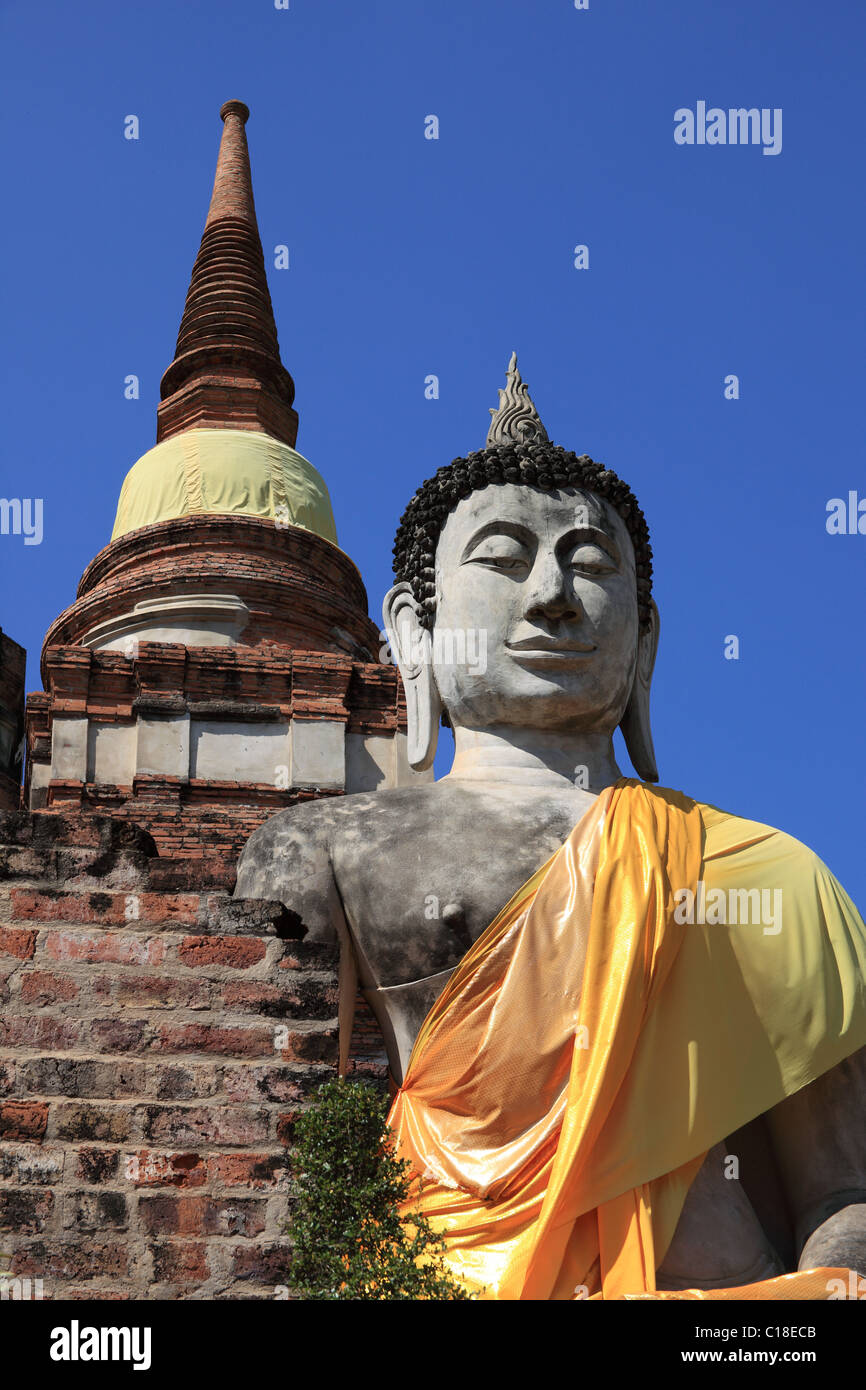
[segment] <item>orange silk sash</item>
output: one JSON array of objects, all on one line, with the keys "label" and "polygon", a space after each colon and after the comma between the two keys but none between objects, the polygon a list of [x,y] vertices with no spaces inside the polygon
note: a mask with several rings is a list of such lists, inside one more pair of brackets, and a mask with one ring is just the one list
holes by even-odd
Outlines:
[{"label": "orange silk sash", "polygon": [[[654,1296],[656,1272],[671,1240],[688,1191],[709,1147],[683,1152],[669,1170],[656,1166],[673,1148],[635,1133],[637,1158],[622,1153],[623,1094],[647,1019],[676,962],[687,927],[674,920],[674,892],[697,884],[702,868],[703,825],[698,805],[678,793],[624,779],[599,797],[557,852],[512,899],[467,953],[424,1022],[389,1116],[399,1155],[410,1161],[413,1181],[404,1215],[421,1210],[445,1242],[447,1263],[457,1278],[483,1298],[549,1300]],[[835,1272],[829,1269],[753,1285],[739,1297],[827,1297],[817,1292]],[[642,1127],[652,1128],[652,1096],[628,1100]],[[655,1295],[659,1297],[731,1297],[733,1290]]]}]

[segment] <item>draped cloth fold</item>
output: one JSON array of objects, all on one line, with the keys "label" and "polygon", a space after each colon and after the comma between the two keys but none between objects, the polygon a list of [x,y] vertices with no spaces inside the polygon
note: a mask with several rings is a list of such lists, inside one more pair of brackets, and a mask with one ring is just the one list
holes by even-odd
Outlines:
[{"label": "draped cloth fold", "polygon": [[[655,1275],[673,1236],[689,1187],[710,1147],[866,1043],[866,928],[840,886],[815,856],[787,835],[698,804],[679,793],[623,779],[599,797],[553,857],[523,886],[465,955],[422,1026],[389,1118],[400,1156],[410,1161],[413,1182],[405,1213],[421,1210],[445,1241],[447,1262],[459,1279],[487,1299],[550,1299],[646,1297],[655,1294]],[[687,922],[679,909],[684,888],[697,895],[700,882],[706,893],[781,892],[785,915],[779,925]],[[748,1286],[753,1297],[814,1297],[836,1271],[829,1269]]]}]

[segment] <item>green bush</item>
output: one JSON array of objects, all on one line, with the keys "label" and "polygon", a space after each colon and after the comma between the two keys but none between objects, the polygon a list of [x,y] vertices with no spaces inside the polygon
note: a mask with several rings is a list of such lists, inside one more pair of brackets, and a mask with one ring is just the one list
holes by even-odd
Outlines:
[{"label": "green bush", "polygon": [[402,1219],[397,1208],[409,1194],[409,1164],[395,1156],[392,1136],[386,1125],[388,1105],[369,1084],[331,1080],[320,1088],[314,1105],[298,1119],[293,1165],[297,1184],[289,1229],[293,1252],[288,1283],[295,1298],[325,1300],[458,1300],[470,1297],[443,1263],[444,1244],[432,1231],[426,1218],[417,1213]]}]

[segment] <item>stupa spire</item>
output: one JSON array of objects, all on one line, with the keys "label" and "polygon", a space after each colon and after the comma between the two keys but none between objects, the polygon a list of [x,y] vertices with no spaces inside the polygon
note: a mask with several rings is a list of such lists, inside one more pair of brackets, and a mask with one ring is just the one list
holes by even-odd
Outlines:
[{"label": "stupa spire", "polygon": [[233,100],[225,103],[219,113],[224,123],[211,201],[206,221],[206,228],[219,218],[232,217],[246,221],[258,232],[254,203],[249,155],[245,128],[250,112],[245,103]]},{"label": "stupa spire", "polygon": [[282,364],[255,210],[245,125],[250,112],[243,102],[233,100],[225,103],[219,112],[224,123],[212,196],[200,246],[194,265],[173,361],[162,378],[157,435],[158,442],[189,429],[203,427],[253,430],[265,433],[293,446],[297,435],[297,413],[293,410],[294,382]]}]

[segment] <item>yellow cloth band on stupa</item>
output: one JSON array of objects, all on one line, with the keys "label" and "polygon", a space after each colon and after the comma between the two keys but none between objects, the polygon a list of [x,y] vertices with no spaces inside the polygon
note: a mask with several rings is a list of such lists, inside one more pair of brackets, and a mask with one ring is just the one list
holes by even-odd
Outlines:
[{"label": "yellow cloth band on stupa", "polygon": [[234,514],[265,518],[306,529],[335,544],[337,535],[327,486],[319,473],[302,455],[281,441],[259,432],[214,428],[188,430],[165,440],[146,453],[131,469],[122,485],[112,539],[161,521],[202,514]]}]

